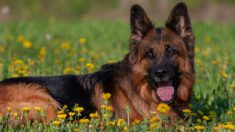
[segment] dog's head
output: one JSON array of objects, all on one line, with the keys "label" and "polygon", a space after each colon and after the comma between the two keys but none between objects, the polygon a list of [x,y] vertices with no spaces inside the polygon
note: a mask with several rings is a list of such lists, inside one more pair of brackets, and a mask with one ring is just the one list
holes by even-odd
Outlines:
[{"label": "dog's head", "polygon": [[148,83],[148,87],[153,91],[158,100],[167,103],[171,103],[177,98],[183,101],[189,101],[190,96],[192,87],[194,80],[194,75],[193,60],[194,56],[193,52],[194,48],[194,37],[191,26],[190,20],[187,9],[186,5],[183,3],[178,3],[172,10],[168,19],[163,28],[155,28],[151,22],[143,9],[138,5],[133,5],[131,9],[130,20],[131,27],[130,46],[130,52],[127,56],[128,61],[132,66],[133,78],[137,81],[144,81]]}]

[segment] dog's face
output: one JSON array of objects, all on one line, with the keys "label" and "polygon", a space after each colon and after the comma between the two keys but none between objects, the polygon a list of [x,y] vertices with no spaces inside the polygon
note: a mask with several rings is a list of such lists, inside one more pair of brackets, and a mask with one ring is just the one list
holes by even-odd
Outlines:
[{"label": "dog's face", "polygon": [[169,103],[173,102],[177,98],[188,102],[194,80],[193,77],[194,72],[193,65],[193,50],[194,38],[191,27],[190,20],[185,3],[179,3],[172,10],[164,28],[154,28],[148,17],[144,11],[140,6],[136,5],[132,6],[131,11],[131,15],[130,19],[131,25],[130,48],[130,52],[128,56],[129,61],[133,66],[132,70],[137,78],[142,78],[139,80],[148,82],[148,87],[154,92],[157,99],[162,102]]}]

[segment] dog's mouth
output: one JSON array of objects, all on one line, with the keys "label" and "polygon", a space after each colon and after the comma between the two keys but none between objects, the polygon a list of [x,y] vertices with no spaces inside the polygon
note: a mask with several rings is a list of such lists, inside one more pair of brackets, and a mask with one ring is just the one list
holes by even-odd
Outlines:
[{"label": "dog's mouth", "polygon": [[179,76],[180,74],[173,75],[169,76],[169,75],[166,76],[161,78],[157,77],[150,72],[149,76],[148,77],[149,83],[153,91],[154,89],[156,97],[157,100],[155,101],[160,102],[158,101],[169,104],[173,103],[175,99],[177,96],[177,91],[179,84]]},{"label": "dog's mouth", "polygon": [[168,103],[171,103],[174,99],[175,95],[175,91],[176,92],[174,87],[173,85],[173,81],[166,81],[162,82],[157,82],[156,85],[156,89],[155,87],[157,97],[163,102],[166,103],[170,104]]}]

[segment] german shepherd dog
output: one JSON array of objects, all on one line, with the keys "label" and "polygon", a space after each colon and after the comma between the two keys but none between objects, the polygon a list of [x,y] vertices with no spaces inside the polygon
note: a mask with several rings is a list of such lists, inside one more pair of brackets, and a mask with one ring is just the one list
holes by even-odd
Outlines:
[{"label": "german shepherd dog", "polygon": [[[121,61],[115,63],[103,65],[100,70],[94,73],[82,75],[68,75],[45,77],[20,77],[7,79],[0,82],[0,114],[4,115],[7,112],[6,107],[12,107],[12,112],[26,106],[33,107],[38,106],[44,109],[46,115],[44,120],[49,123],[56,115],[55,110],[66,104],[71,110],[77,103],[86,110],[81,114],[86,115],[91,112],[99,111],[102,104],[102,93],[111,93],[110,103],[113,108],[116,118],[122,117],[124,109],[128,106],[131,110],[130,115],[130,120],[138,119],[149,118],[152,112],[156,110],[156,106],[162,102],[167,103],[170,107],[169,117],[176,119],[183,118],[182,110],[188,107],[194,82],[194,42],[195,38],[193,34],[186,5],[183,3],[178,3],[172,10],[164,28],[155,28],[143,9],[138,5],[132,5],[130,12],[130,22],[131,30],[129,51]],[[29,119],[33,120],[35,117],[35,112],[29,112]]]}]

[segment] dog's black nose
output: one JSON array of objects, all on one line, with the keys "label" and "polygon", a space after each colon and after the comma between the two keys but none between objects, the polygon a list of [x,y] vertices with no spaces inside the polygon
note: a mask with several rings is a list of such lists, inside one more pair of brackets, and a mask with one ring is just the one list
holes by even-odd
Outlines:
[{"label": "dog's black nose", "polygon": [[167,71],[164,69],[159,69],[155,71],[155,76],[159,78],[163,78],[167,75]]}]

